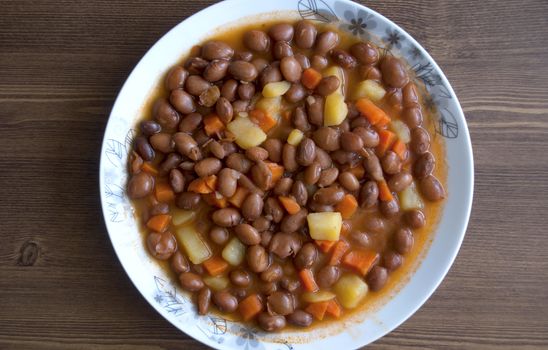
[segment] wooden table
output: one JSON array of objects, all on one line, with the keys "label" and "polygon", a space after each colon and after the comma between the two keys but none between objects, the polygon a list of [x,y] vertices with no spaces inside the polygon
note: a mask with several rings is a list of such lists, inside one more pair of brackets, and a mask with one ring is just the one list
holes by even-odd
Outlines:
[{"label": "wooden table", "polygon": [[[0,181],[2,196],[0,203],[0,349],[205,349],[163,319],[142,298],[126,276],[113,251],[104,226],[98,196],[98,161],[103,132],[116,94],[138,60],[157,39],[177,23],[214,1],[32,1],[0,0]],[[460,254],[446,279],[428,302],[402,326],[371,346],[380,349],[490,349],[547,349],[548,340],[548,2],[544,1],[367,1],[367,5],[399,23],[428,49],[451,81],[466,113],[474,148],[476,187],[471,221]]]}]

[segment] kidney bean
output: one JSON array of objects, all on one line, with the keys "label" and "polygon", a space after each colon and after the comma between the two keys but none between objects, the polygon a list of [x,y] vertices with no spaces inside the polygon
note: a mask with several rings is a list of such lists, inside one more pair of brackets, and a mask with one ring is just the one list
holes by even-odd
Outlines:
[{"label": "kidney bean", "polygon": [[355,152],[360,150],[364,147],[364,143],[362,138],[357,133],[351,132],[343,132],[340,137],[340,142],[342,149],[346,151]]},{"label": "kidney bean", "polygon": [[434,175],[429,175],[421,180],[420,185],[421,192],[426,199],[433,202],[443,200],[446,196],[445,189],[438,179]]},{"label": "kidney bean", "polygon": [[193,210],[197,208],[200,203],[202,197],[198,194],[193,192],[183,192],[177,197],[176,204],[179,208],[187,210]]},{"label": "kidney bean", "polygon": [[227,229],[222,227],[217,226],[213,226],[209,232],[209,237],[215,244],[222,245],[226,243],[230,237],[229,238],[229,233]]},{"label": "kidney bean", "polygon": [[212,300],[213,302],[221,312],[230,313],[236,311],[238,305],[238,301],[236,297],[230,293],[226,291],[219,291],[212,294]]},{"label": "kidney bean", "polygon": [[377,183],[374,181],[367,181],[362,187],[360,194],[360,205],[365,208],[369,208],[376,204],[378,199],[379,192]]},{"label": "kidney bean", "polygon": [[357,191],[360,187],[359,181],[353,173],[347,171],[342,173],[341,173],[338,178],[340,184],[349,191],[354,192],[352,191]]},{"label": "kidney bean", "polygon": [[179,125],[179,131],[182,132],[191,133],[195,131],[200,125],[202,122],[202,115],[198,113],[191,113],[182,119]]},{"label": "kidney bean", "polygon": [[386,268],[376,265],[369,272],[366,277],[366,282],[368,286],[371,291],[378,291],[382,289],[386,283],[388,279],[388,272]]},{"label": "kidney bean", "polygon": [[230,280],[235,286],[242,287],[247,287],[251,284],[252,280],[250,273],[245,270],[245,269],[240,268],[230,272],[229,276]]},{"label": "kidney bean", "polygon": [[195,161],[200,160],[202,157],[201,152],[196,141],[193,137],[187,134],[182,132],[178,132],[173,135],[173,139],[175,143],[176,148],[179,153]]},{"label": "kidney bean", "polygon": [[299,53],[297,53],[293,55],[303,70],[306,69],[310,68],[310,61],[306,55]]},{"label": "kidney bean", "polygon": [[241,242],[247,245],[255,245],[261,243],[261,237],[258,231],[252,226],[248,224],[238,224],[234,229],[235,234],[239,238]]},{"label": "kidney bean", "polygon": [[140,123],[140,127],[141,133],[145,136],[150,136],[158,133],[161,132],[161,125],[156,122],[152,120],[145,120],[147,121],[143,121]]},{"label": "kidney bean", "polygon": [[326,265],[319,270],[316,276],[316,280],[321,288],[328,288],[335,284],[339,280],[341,273],[340,269],[336,266]]},{"label": "kidney bean", "polygon": [[399,213],[399,204],[396,199],[394,199],[390,201],[381,201],[379,207],[380,211],[385,217],[389,218],[393,217]]},{"label": "kidney bean", "polygon": [[237,187],[237,181],[240,175],[237,171],[229,168],[223,168],[219,173],[218,178],[217,189],[221,195],[222,195],[226,198],[230,198],[235,194]]},{"label": "kidney bean", "polygon": [[197,162],[194,167],[194,170],[199,177],[205,177],[211,175],[217,174],[221,169],[222,165],[219,159],[213,157],[209,157]]},{"label": "kidney bean", "polygon": [[408,172],[407,171],[403,171],[391,177],[388,182],[388,185],[392,191],[398,193],[404,190],[405,189],[412,183],[413,179],[412,175]]},{"label": "kidney bean", "polygon": [[221,60],[214,60],[209,63],[206,67],[203,72],[203,76],[206,80],[210,82],[214,82],[222,80],[226,75],[228,70],[229,62],[228,60],[223,59]]},{"label": "kidney bean", "polygon": [[273,184],[273,177],[272,172],[265,162],[259,160],[251,169],[251,176],[256,186],[262,190],[265,191],[269,190]]},{"label": "kidney bean", "polygon": [[[299,251],[301,249],[302,243],[298,235],[294,233],[279,232],[273,235],[269,245],[269,251],[282,259],[284,259],[290,256],[295,256]],[[305,217],[306,220],[306,214]]]},{"label": "kidney bean", "polygon": [[[180,163],[181,163],[182,159],[182,158],[179,154],[175,153],[170,153],[160,165],[159,167],[159,171],[161,175],[164,175],[168,173],[173,169],[177,168]],[[181,176],[183,175],[181,172]]]},{"label": "kidney bean", "polygon": [[245,188],[252,193],[256,193],[262,196],[264,195],[264,191],[263,191],[254,184],[249,177],[243,174],[240,174],[238,181],[238,185]]},{"label": "kidney bean", "polygon": [[280,280],[283,276],[284,273],[282,267],[277,263],[272,263],[267,269],[260,274],[260,277],[262,281],[267,282],[276,282]]},{"label": "kidney bean", "polygon": [[313,200],[319,204],[324,205],[334,205],[340,202],[343,198],[345,193],[342,189],[336,186],[331,186],[329,187],[321,188],[316,191],[313,196]]},{"label": "kidney bean", "polygon": [[213,140],[208,144],[208,147],[209,153],[210,151],[212,155],[219,159],[223,159],[225,156],[225,151],[221,144],[221,143],[218,142],[214,140]]},{"label": "kidney bean", "polygon": [[406,107],[412,107],[418,105],[419,105],[419,100],[417,88],[415,84],[412,82],[407,83],[402,90],[402,98],[403,106]]},{"label": "kidney bean", "polygon": [[279,60],[285,57],[293,56],[293,52],[292,48],[290,44],[284,41],[276,41],[273,47],[273,54],[274,58]]},{"label": "kidney bean", "polygon": [[280,23],[274,25],[269,29],[268,33],[272,39],[272,40],[277,41],[283,41],[290,42],[293,38],[294,33],[294,29],[292,25],[287,23]]},{"label": "kidney bean", "polygon": [[233,57],[234,60],[242,60],[250,63],[253,58],[253,53],[249,51],[237,51]]},{"label": "kidney bean", "polygon": [[253,165],[251,161],[242,154],[238,153],[232,153],[227,157],[226,162],[226,166],[240,172],[241,173],[245,174],[246,173],[250,170],[252,165]]},{"label": "kidney bean", "polygon": [[267,309],[270,314],[281,315],[289,315],[294,311],[295,307],[295,301],[293,295],[289,293],[281,291],[275,291],[268,296],[267,301]]},{"label": "kidney bean", "polygon": [[372,45],[368,43],[359,42],[351,46],[350,51],[354,57],[356,57],[359,62],[364,65],[372,65],[376,64],[379,58],[379,54],[377,49]]},{"label": "kidney bean", "polygon": [[415,229],[419,229],[425,226],[426,224],[426,218],[424,214],[421,210],[415,209],[413,209],[405,213],[404,217],[405,221],[409,226],[410,228]]},{"label": "kidney bean", "polygon": [[264,52],[268,51],[270,44],[270,39],[266,33],[262,31],[258,30],[251,30],[244,33],[243,38],[243,42],[246,47],[251,50],[257,52]]},{"label": "kidney bean", "polygon": [[414,175],[419,179],[423,179],[432,173],[435,167],[435,159],[432,153],[426,152],[418,157],[415,162],[413,170],[414,170]]},{"label": "kidney bean", "polygon": [[316,159],[315,159],[320,165],[323,170],[330,168],[332,165],[332,160],[328,153],[321,148],[320,147],[316,147]]},{"label": "kidney bean", "polygon": [[321,127],[313,133],[312,137],[316,144],[318,146],[324,150],[329,152],[334,151],[340,148],[340,136],[336,130],[332,128],[328,127]]},{"label": "kidney bean", "polygon": [[246,82],[250,82],[256,79],[258,75],[258,71],[254,65],[248,62],[242,61],[234,61],[229,64],[228,72],[237,80]]},{"label": "kidney bean", "polygon": [[392,88],[388,88],[384,99],[390,107],[397,111],[401,111],[403,107],[402,102],[402,94],[401,89]]},{"label": "kidney bean", "polygon": [[296,156],[296,160],[299,165],[303,166],[307,166],[311,165],[314,161],[316,157],[316,146],[313,140],[308,138],[304,138],[299,144],[297,148]]},{"label": "kidney bean", "polygon": [[292,56],[290,56],[281,58],[280,69],[283,76],[287,81],[294,83],[300,81],[302,74],[302,69],[298,61]]},{"label": "kidney bean", "polygon": [[384,82],[391,87],[400,88],[404,87],[408,83],[409,79],[407,72],[404,65],[401,60],[392,56],[387,55],[383,59],[380,66]]},{"label": "kidney bean", "polygon": [[273,198],[274,197],[269,197],[266,201],[264,207],[264,211],[268,218],[272,219],[275,223],[279,223],[282,219],[284,215],[284,213],[283,209],[277,199]]},{"label": "kidney bean", "polygon": [[295,127],[296,128],[304,132],[308,131],[312,128],[311,127],[308,121],[308,118],[305,111],[303,107],[296,107],[294,111],[292,120]]},{"label": "kidney bean", "polygon": [[152,161],[155,157],[155,153],[153,148],[150,144],[148,140],[143,136],[139,136],[135,138],[134,143],[134,147],[136,151],[143,160],[148,161]]},{"label": "kidney bean", "polygon": [[411,132],[411,139],[410,146],[411,150],[417,154],[423,154],[427,152],[430,148],[430,137],[428,133],[425,129],[420,127],[415,127]]},{"label": "kidney bean", "polygon": [[294,312],[288,315],[287,316],[287,322],[291,324],[292,325],[299,327],[308,327],[312,324],[313,320],[313,319],[312,315],[302,310],[295,310]]},{"label": "kidney bean", "polygon": [[271,231],[265,231],[261,233],[261,246],[265,247],[266,249],[269,245],[273,234]]},{"label": "kidney bean", "polygon": [[224,82],[221,89],[221,96],[228,100],[229,102],[233,102],[236,100],[236,96],[238,87],[238,83],[237,81],[233,79],[229,79]]},{"label": "kidney bean", "polygon": [[307,92],[305,88],[299,83],[293,83],[289,89],[284,95],[284,97],[288,102],[295,103],[302,101],[307,95]]},{"label": "kidney bean", "polygon": [[258,316],[257,319],[259,326],[264,330],[269,332],[273,332],[278,331],[282,329],[286,326],[286,321],[284,316],[276,315],[271,315],[265,312],[261,312]]},{"label": "kidney bean", "polygon": [[344,50],[342,49],[335,49],[331,51],[331,57],[334,61],[337,64],[345,69],[352,69],[356,67],[357,63],[356,59],[350,54]]},{"label": "kidney bean", "polygon": [[276,283],[272,282],[259,282],[258,287],[259,292],[267,296],[268,296],[272,294],[278,290],[278,287]]},{"label": "kidney bean", "polygon": [[305,185],[301,180],[296,180],[293,184],[291,191],[291,195],[295,198],[296,201],[300,206],[305,207],[307,203],[308,199],[308,193],[307,189]]},{"label": "kidney bean", "polygon": [[210,61],[217,59],[230,59],[234,54],[234,50],[227,44],[221,41],[210,41],[205,43],[202,47],[201,52],[201,56],[205,59]]},{"label": "kidney bean", "polygon": [[328,59],[325,57],[321,55],[313,55],[311,60],[311,64],[312,68],[316,69],[316,70],[320,71],[324,69],[328,66]]},{"label": "kidney bean", "polygon": [[160,124],[162,128],[171,130],[176,128],[180,120],[180,117],[178,113],[169,103],[167,99],[161,98],[156,101],[153,107],[153,115],[155,120]]},{"label": "kidney bean", "polygon": [[153,205],[152,206],[149,211],[149,215],[152,216],[158,215],[169,214],[169,205],[166,203],[157,203]]},{"label": "kidney bean", "polygon": [[285,170],[289,172],[293,172],[297,170],[299,166],[297,162],[297,148],[294,146],[287,143],[283,145],[282,157],[283,163]]},{"label": "kidney bean", "polygon": [[255,245],[250,247],[249,247],[247,251],[246,256],[247,263],[250,268],[252,272],[259,273],[263,272],[268,268],[270,263],[270,259],[268,254],[263,246],[259,245]]},{"label": "kidney bean", "polygon": [[314,162],[309,166],[305,169],[303,178],[304,178],[305,183],[309,185],[313,185],[317,183],[321,175],[322,171],[321,166],[318,162]]},{"label": "kidney bean", "polygon": [[265,59],[260,57],[257,57],[253,59],[252,58],[251,62],[256,68],[259,74],[269,65],[269,61]]},{"label": "kidney bean", "polygon": [[[246,198],[242,204],[241,210],[243,215],[246,220],[251,221],[255,220],[259,218],[262,212],[264,205],[263,200],[259,194],[255,193],[250,193]],[[258,244],[257,242],[252,244]]]},{"label": "kidney bean", "polygon": [[399,228],[394,235],[393,240],[394,249],[401,254],[405,254],[411,251],[414,241],[413,234],[410,229],[406,228]]},{"label": "kidney bean", "polygon": [[281,157],[282,149],[283,145],[281,140],[269,138],[262,144],[262,148],[266,150],[268,154],[268,159],[269,159],[273,162],[278,163],[281,161]]},{"label": "kidney bean", "polygon": [[402,118],[411,129],[413,129],[421,126],[423,122],[423,118],[422,113],[420,106],[416,106],[412,107],[409,107],[404,109],[402,114]]},{"label": "kidney bean", "polygon": [[[158,133],[149,137],[150,144],[154,150],[167,154],[173,151],[175,147],[175,143],[172,138],[171,134],[167,133]],[[149,161],[154,158],[154,152],[152,152],[152,159],[144,159]],[[150,150],[142,150],[148,152]],[[142,137],[139,137],[135,140],[139,139]],[[138,142],[143,142],[142,140]],[[144,146],[147,147],[149,146]]]},{"label": "kidney bean", "polygon": [[212,213],[211,218],[216,225],[223,227],[231,227],[235,226],[239,223],[241,219],[241,215],[236,209],[232,208],[226,208],[217,210]]},{"label": "kidney bean", "polygon": [[338,45],[339,41],[339,37],[337,33],[332,31],[327,31],[318,35],[315,47],[315,50],[320,54],[324,55],[333,49]]},{"label": "kidney bean", "polygon": [[200,76],[198,75],[192,75],[187,78],[185,85],[185,88],[188,93],[194,96],[199,96],[206,91],[211,87],[211,84]]},{"label": "kidney bean", "polygon": [[380,70],[374,66],[370,65],[361,65],[363,66],[359,66],[359,68],[358,72],[360,77],[365,80],[374,80],[380,82],[382,78],[382,75]]},{"label": "kidney bean", "polygon": [[211,300],[212,293],[210,289],[206,287],[200,290],[197,297],[198,311],[199,315],[206,315],[208,312]]},{"label": "kidney bean", "polygon": [[[252,226],[258,230],[259,232],[263,232],[271,228],[271,221],[265,218],[266,217],[259,216],[258,218],[253,221]],[[261,204],[264,206],[264,203]],[[261,211],[262,213],[262,209],[261,207]]]},{"label": "kidney bean", "polygon": [[341,150],[337,150],[333,152],[332,151],[331,156],[332,160],[342,165],[347,164],[351,165],[352,167],[356,165],[356,164],[360,159],[358,154],[354,152],[349,152]]},{"label": "kidney bean", "polygon": [[402,162],[400,158],[396,153],[392,151],[388,151],[384,156],[381,161],[384,172],[391,175],[396,174],[400,172],[402,167]]},{"label": "kidney bean", "polygon": [[368,148],[372,148],[376,147],[379,143],[379,136],[377,132],[371,129],[366,128],[362,127],[358,127],[353,130],[353,133],[358,135],[362,140],[363,142],[363,146]]},{"label": "kidney bean", "polygon": [[392,272],[396,270],[401,266],[403,262],[403,258],[400,254],[393,251],[388,251],[383,254],[383,264],[386,269],[388,272]]},{"label": "kidney bean", "polygon": [[303,269],[312,267],[318,258],[318,252],[315,243],[305,243],[295,257],[293,261],[297,269],[301,270]]},{"label": "kidney bean", "polygon": [[355,231],[350,234],[350,236],[352,240],[355,244],[364,248],[370,248],[372,243],[369,234],[366,232],[359,231]]},{"label": "kidney bean", "polygon": [[211,107],[215,105],[220,96],[220,89],[216,85],[210,87],[200,95],[198,101],[200,105],[207,107]]},{"label": "kidney bean", "polygon": [[130,180],[128,181],[127,190],[128,197],[132,199],[136,199],[143,198],[151,194],[154,188],[154,184],[155,182],[152,176],[145,172],[141,172],[131,176]]},{"label": "kidney bean", "polygon": [[171,269],[178,275],[182,273],[187,272],[190,270],[190,266],[188,261],[184,254],[183,255],[180,251],[176,251],[172,256],[171,258],[170,265]]},{"label": "kidney bean", "polygon": [[293,179],[289,178],[281,178],[276,184],[274,188],[273,193],[277,196],[287,196],[291,190],[291,188],[293,184]]},{"label": "kidney bean", "polygon": [[170,258],[177,249],[177,242],[175,238],[171,232],[167,231],[165,232],[151,232],[147,237],[147,246],[150,253],[152,255],[159,260],[166,260]]},{"label": "kidney bean", "polygon": [[317,35],[317,30],[315,26],[309,21],[305,20],[301,20],[296,24],[294,37],[294,41],[297,46],[302,49],[309,49],[313,47],[315,43]]},{"label": "kidney bean", "polygon": [[266,67],[261,73],[259,78],[261,86],[264,86],[269,83],[282,81],[282,74],[280,70],[279,64],[271,64]]},{"label": "kidney bean", "polygon": [[320,82],[314,91],[318,94],[325,97],[331,94],[336,91],[339,87],[340,85],[340,81],[338,77],[334,76],[329,76],[322,78]]},{"label": "kidney bean", "polygon": [[324,98],[318,95],[314,96],[309,96],[306,100],[306,104],[308,117],[310,123],[319,127],[323,125],[324,121]]},{"label": "kidney bean", "polygon": [[175,193],[180,193],[184,191],[185,184],[185,180],[180,170],[176,169],[172,169],[169,174],[169,180],[171,187]]},{"label": "kidney bean", "polygon": [[233,102],[232,106],[233,108],[233,112],[236,116],[237,115],[242,112],[247,112],[249,109],[250,105],[250,101],[238,100],[234,102]]},{"label": "kidney bean", "polygon": [[383,172],[379,159],[374,155],[370,155],[370,157],[366,158],[363,163],[365,169],[367,174],[374,180],[377,181],[382,181],[384,177],[383,176]]},{"label": "kidney bean", "polygon": [[184,272],[179,275],[179,280],[182,287],[184,289],[190,292],[196,292],[203,288],[204,287],[204,283],[202,279],[198,274],[191,272]]},{"label": "kidney bean", "polygon": [[267,150],[261,147],[257,146],[256,146],[246,150],[245,154],[250,160],[255,162],[267,160],[269,154]]},{"label": "kidney bean", "polygon": [[335,168],[329,168],[322,171],[318,180],[317,185],[321,188],[329,186],[334,183],[337,179],[339,175],[339,171],[338,168],[333,167]]},{"label": "kidney bean", "polygon": [[180,88],[184,86],[185,81],[189,74],[189,72],[180,66],[175,66],[167,73],[165,81],[165,86],[167,89],[169,91]]}]

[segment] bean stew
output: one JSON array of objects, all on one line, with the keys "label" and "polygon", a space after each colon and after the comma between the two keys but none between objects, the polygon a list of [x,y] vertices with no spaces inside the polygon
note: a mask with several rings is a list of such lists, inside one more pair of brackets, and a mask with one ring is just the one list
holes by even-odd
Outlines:
[{"label": "bean stew", "polygon": [[392,288],[409,273],[411,263],[426,247],[429,233],[433,230],[446,194],[444,184],[445,169],[441,141],[434,135],[430,116],[423,107],[424,89],[416,84],[407,64],[374,46],[330,27],[303,20],[295,23],[270,23],[236,28],[196,46],[180,64],[171,68],[140,123],[128,164],[130,176],[126,189],[143,229],[145,244],[152,256],[166,265],[183,289],[191,293],[200,314],[215,312],[235,320],[254,323],[271,333],[289,327],[306,327],[346,316]]}]

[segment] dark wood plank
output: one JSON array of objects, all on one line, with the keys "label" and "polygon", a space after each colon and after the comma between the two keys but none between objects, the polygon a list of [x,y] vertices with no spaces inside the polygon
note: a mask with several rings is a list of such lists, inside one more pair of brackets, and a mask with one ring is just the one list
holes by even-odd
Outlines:
[{"label": "dark wood plank", "polygon": [[[112,103],[125,78],[147,49],[168,29],[213,1],[54,1],[48,2],[0,0],[0,150],[0,181],[3,196],[0,206],[0,218],[3,240],[0,246],[0,349],[205,349],[161,318],[135,290],[114,255],[101,216],[98,194],[97,166],[102,135]],[[548,223],[548,40],[548,2],[540,0],[520,1],[396,1],[367,1],[367,5],[389,17],[417,38],[440,64],[458,94],[470,125],[476,165],[476,185],[473,211],[466,239],[454,266],[436,293],[410,320],[371,347],[381,349],[542,349],[548,347],[548,241],[545,234]]]}]

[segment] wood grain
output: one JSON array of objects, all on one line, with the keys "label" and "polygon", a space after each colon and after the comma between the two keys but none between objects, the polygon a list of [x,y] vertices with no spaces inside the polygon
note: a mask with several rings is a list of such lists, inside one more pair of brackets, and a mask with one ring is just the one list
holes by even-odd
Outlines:
[{"label": "wood grain", "polygon": [[[130,283],[113,252],[101,218],[97,179],[99,152],[103,131],[117,92],[140,57],[168,29],[213,1],[32,1],[0,0],[0,183],[2,190],[0,209],[2,240],[0,247],[0,349],[205,349],[169,324],[149,306]],[[367,5],[392,19],[420,41],[438,62],[455,88],[466,114],[472,138],[476,168],[476,184],[473,211],[467,235],[458,258],[442,285],[422,308],[403,325],[370,347],[376,349],[546,349],[548,344],[548,152],[548,1],[407,1],[390,1],[367,1]]]}]

